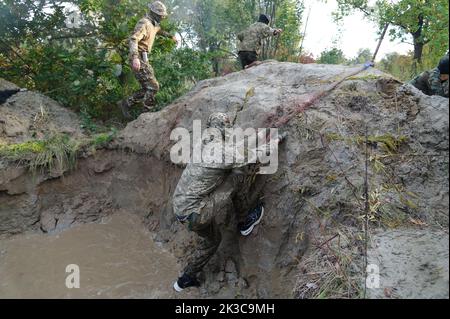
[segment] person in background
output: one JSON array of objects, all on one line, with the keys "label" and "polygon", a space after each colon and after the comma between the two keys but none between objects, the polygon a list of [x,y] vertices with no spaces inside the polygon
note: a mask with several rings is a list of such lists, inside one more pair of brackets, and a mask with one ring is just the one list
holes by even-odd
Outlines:
[{"label": "person in background", "polygon": [[170,38],[177,42],[176,37],[161,29],[160,22],[167,17],[167,8],[162,2],[158,1],[149,4],[149,11],[146,16],[141,19],[137,24],[134,31],[129,40],[129,60],[136,78],[141,85],[141,89],[126,99],[120,102],[121,109],[125,118],[129,119],[131,116],[129,112],[131,107],[136,104],[143,102],[144,111],[151,111],[155,106],[155,94],[159,91],[160,87],[155,75],[153,68],[149,63],[148,55],[150,54],[157,35]]},{"label": "person in background", "polygon": [[420,90],[425,94],[430,96],[433,95],[438,95],[444,97],[449,97],[448,83],[449,81],[449,56],[448,54],[444,57],[443,57],[436,68],[422,73],[411,81],[410,84]]},{"label": "person in background", "polygon": [[245,69],[255,65],[261,52],[262,41],[267,38],[271,36],[279,35],[282,31],[281,29],[274,29],[269,26],[270,22],[270,17],[262,13],[259,18],[258,22],[253,24],[247,29],[238,34],[238,42],[237,46],[239,59],[243,69]]}]

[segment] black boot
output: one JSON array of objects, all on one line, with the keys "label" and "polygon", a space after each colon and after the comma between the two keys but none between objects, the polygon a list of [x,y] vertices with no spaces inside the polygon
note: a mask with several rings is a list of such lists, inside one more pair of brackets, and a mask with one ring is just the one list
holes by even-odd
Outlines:
[{"label": "black boot", "polygon": [[192,287],[198,287],[201,285],[200,284],[197,279],[190,276],[186,274],[182,274],[184,275],[181,277],[175,282],[173,288],[174,286],[175,291],[180,292],[187,288]]},{"label": "black boot", "polygon": [[256,225],[258,225],[261,221],[263,217],[264,213],[264,208],[262,204],[260,203],[249,213],[245,221],[241,226],[240,224],[240,231],[243,236],[247,236],[250,235]]},{"label": "black boot", "polygon": [[129,106],[127,100],[123,100],[118,103],[122,111],[122,113],[125,119],[132,119],[132,117],[130,113]]}]

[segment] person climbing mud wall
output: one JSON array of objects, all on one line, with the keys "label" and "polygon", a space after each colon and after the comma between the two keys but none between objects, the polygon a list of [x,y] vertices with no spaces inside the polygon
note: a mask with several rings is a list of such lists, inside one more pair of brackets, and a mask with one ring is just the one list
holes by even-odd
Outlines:
[{"label": "person climbing mud wall", "polygon": [[[178,221],[186,225],[189,231],[194,231],[198,235],[195,249],[192,255],[187,256],[182,275],[174,284],[174,289],[179,292],[189,287],[199,286],[198,275],[216,252],[221,242],[221,227],[216,220],[217,216],[233,208],[232,193],[237,192],[242,194],[240,198],[248,196],[247,192],[253,183],[255,174],[253,173],[239,183],[239,179],[232,179],[236,183],[224,195],[216,194],[215,191],[231,173],[232,169],[244,167],[254,161],[250,159],[243,163],[230,163],[226,161],[227,155],[222,151],[223,160],[218,162],[210,160],[207,155],[202,158],[201,164],[189,162],[179,181],[173,196],[173,209]],[[205,140],[201,144],[209,144],[207,149],[222,149],[226,136],[226,129],[231,128],[231,122],[227,114],[221,113],[212,113],[208,119],[207,128],[219,130],[221,139]],[[259,203],[246,217],[244,222],[240,226],[240,233],[244,236],[248,236],[263,217],[264,207]],[[267,147],[271,147],[281,142],[285,136],[281,136]],[[265,129],[259,133],[259,141],[266,134]],[[257,150],[249,150],[248,153],[257,154]],[[267,149],[265,145],[261,145],[261,149]],[[245,190],[238,187],[244,186]],[[253,169],[257,167],[253,165]]]}]

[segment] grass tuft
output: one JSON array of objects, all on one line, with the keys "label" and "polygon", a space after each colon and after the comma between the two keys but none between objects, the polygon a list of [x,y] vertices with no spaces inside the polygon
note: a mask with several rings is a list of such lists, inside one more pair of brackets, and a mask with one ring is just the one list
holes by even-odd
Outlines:
[{"label": "grass tuft", "polygon": [[65,170],[70,170],[74,168],[80,152],[86,149],[92,151],[104,147],[113,140],[117,132],[113,131],[112,132],[99,134],[84,139],[76,140],[67,135],[61,134],[55,134],[43,140],[36,140],[15,144],[6,144],[0,145],[0,157],[9,162],[18,162],[29,167],[32,172],[40,171]]}]

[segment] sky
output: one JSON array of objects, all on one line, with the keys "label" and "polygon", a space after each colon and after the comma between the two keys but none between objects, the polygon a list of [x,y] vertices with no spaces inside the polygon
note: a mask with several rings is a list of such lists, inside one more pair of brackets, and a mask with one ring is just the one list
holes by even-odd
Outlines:
[{"label": "sky", "polygon": [[[305,10],[302,22],[306,22],[309,7],[311,11],[303,45],[304,49],[309,52],[318,57],[322,51],[333,46],[333,41],[337,41],[337,47],[341,49],[348,58],[354,58],[360,48],[369,48],[373,52],[375,51],[379,38],[376,25],[363,17],[362,13],[356,12],[344,19],[340,27],[333,21],[332,12],[337,8],[337,4],[335,0],[329,0],[325,4],[323,0],[305,0]],[[377,57],[377,62],[384,57],[387,53],[394,52],[404,54],[413,49],[411,45],[398,42],[391,42],[388,35],[386,35]]]}]

